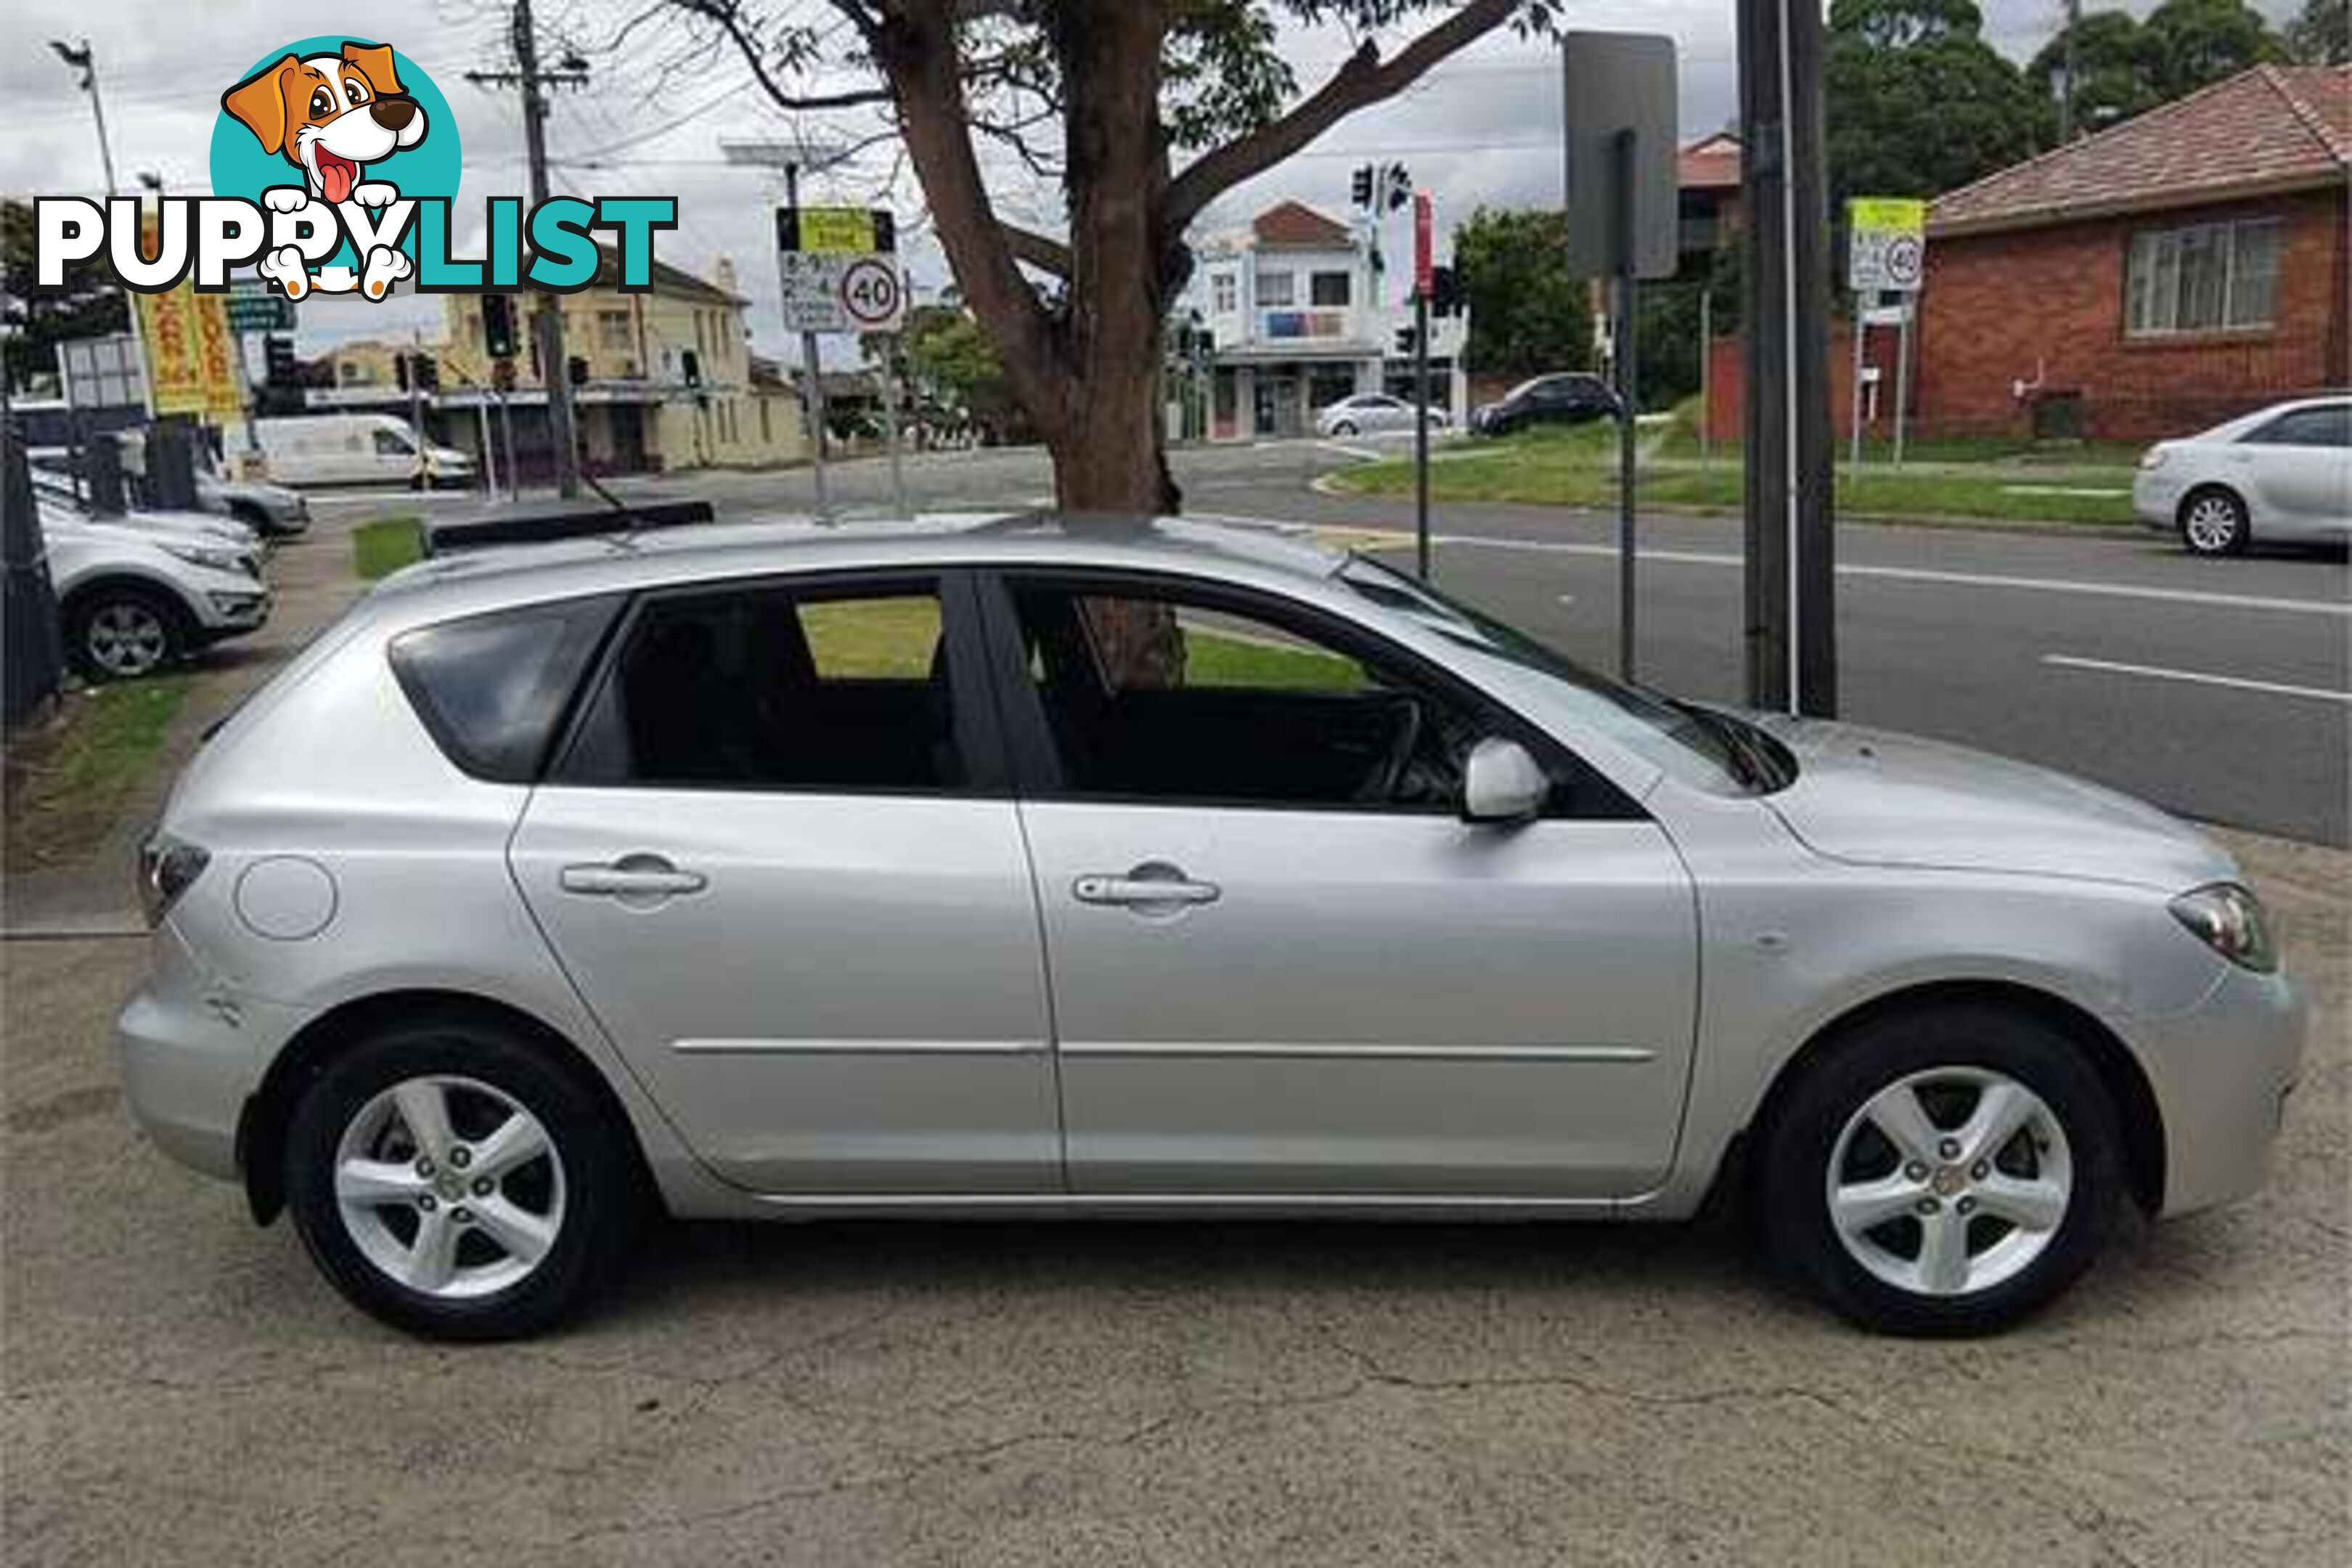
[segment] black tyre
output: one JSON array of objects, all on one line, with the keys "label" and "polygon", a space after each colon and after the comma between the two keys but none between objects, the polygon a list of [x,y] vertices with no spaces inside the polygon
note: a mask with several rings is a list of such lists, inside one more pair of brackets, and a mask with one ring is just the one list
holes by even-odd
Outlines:
[{"label": "black tyre", "polygon": [[2217,486],[2209,486],[2191,491],[2182,501],[2178,517],[2179,530],[2185,548],[2193,554],[2210,558],[2243,553],[2251,539],[2251,521],[2244,501],[2231,490]]},{"label": "black tyre", "polygon": [[1755,1173],[1763,1236],[1773,1257],[1844,1317],[1875,1331],[1906,1335],[1970,1335],[2000,1331],[2048,1303],[2087,1269],[2111,1235],[2125,1190],[2117,1116],[2101,1079],[2070,1038],[2028,1013],[1993,1005],[1966,1005],[1883,1016],[1855,1027],[1801,1071],[1763,1131]]},{"label": "black tyre", "polygon": [[186,611],[162,591],[134,584],[100,584],[75,595],[65,607],[63,630],[67,655],[79,673],[92,682],[136,679],[150,675],[184,657],[192,642]]},{"label": "black tyre", "polygon": [[1351,438],[1359,434],[1358,427],[1350,421],[1343,420],[1336,423],[1332,427],[1332,437],[1339,438]]},{"label": "black tyre", "polygon": [[625,1263],[644,1202],[628,1132],[590,1088],[531,1041],[502,1027],[468,1018],[422,1018],[382,1030],[335,1058],[307,1086],[294,1111],[284,1152],[284,1188],[298,1233],[323,1274],[352,1303],[391,1325],[431,1338],[474,1341],[527,1336],[575,1314],[613,1281]]}]

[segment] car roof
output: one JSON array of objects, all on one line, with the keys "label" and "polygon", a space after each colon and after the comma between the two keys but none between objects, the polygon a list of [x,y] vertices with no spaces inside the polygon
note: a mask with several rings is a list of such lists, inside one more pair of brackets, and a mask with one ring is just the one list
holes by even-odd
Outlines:
[{"label": "car roof", "polygon": [[1301,526],[1243,519],[1206,520],[1041,511],[1005,514],[929,514],[901,520],[830,523],[803,519],[694,525],[466,551],[429,558],[383,580],[372,597],[380,606],[416,612],[401,618],[677,584],[808,572],[1007,564],[1158,570],[1194,575],[1323,580],[1348,559]]}]

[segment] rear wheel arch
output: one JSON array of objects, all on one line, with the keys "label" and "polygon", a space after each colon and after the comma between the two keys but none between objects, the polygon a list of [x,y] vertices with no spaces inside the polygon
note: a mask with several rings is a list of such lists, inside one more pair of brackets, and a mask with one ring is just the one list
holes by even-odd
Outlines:
[{"label": "rear wheel arch", "polygon": [[1968,980],[1917,984],[1861,1002],[1818,1027],[1774,1074],[1737,1144],[1743,1152],[1752,1152],[1797,1084],[1811,1068],[1855,1037],[1864,1026],[1895,1015],[1931,1012],[1958,1006],[1993,1007],[2033,1017],[2075,1044],[2105,1089],[2123,1136],[2126,1173],[2132,1196],[2144,1212],[2152,1214],[2161,1206],[2166,1177],[2166,1144],[2161,1115],[2147,1076],[2130,1048],[2097,1016],[2057,994],[2012,982]]},{"label": "rear wheel arch", "polygon": [[541,1019],[512,1005],[467,992],[436,989],[410,989],[372,994],[342,1003],[304,1026],[280,1049],[239,1117],[235,1150],[251,1212],[257,1224],[269,1225],[284,1208],[283,1156],[295,1109],[308,1085],[329,1062],[389,1024],[413,1026],[436,1019],[499,1028],[517,1037],[584,1086],[603,1107],[633,1158],[641,1192],[650,1195],[656,1189],[635,1127],[608,1079],[568,1037]]}]

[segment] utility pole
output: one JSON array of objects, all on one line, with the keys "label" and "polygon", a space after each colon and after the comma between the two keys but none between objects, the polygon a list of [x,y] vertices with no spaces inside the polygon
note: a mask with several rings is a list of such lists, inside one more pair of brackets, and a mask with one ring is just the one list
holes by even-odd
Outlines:
[{"label": "utility pole", "polygon": [[2058,145],[2064,146],[2074,139],[2074,109],[2078,64],[2077,37],[2081,21],[2080,0],[2066,0],[2063,51],[2063,79],[2058,111]]},{"label": "utility pole", "polygon": [[1738,0],[1738,30],[1746,258],[1744,275],[1746,656],[1747,701],[1754,708],[1826,717],[1836,712],[1832,458],[1827,391],[1828,230],[1822,68],[1822,9],[1812,0]]},{"label": "utility pole", "polygon": [[[518,68],[511,72],[468,71],[466,79],[477,84],[517,85],[521,90],[532,206],[534,211],[549,195],[545,139],[546,103],[542,89],[551,84],[583,86],[586,81],[587,65],[576,56],[567,56],[559,71],[541,72],[530,0],[516,0],[510,31]],[[561,296],[540,292],[533,312],[533,340],[539,350],[560,494],[566,499],[576,498],[581,489],[575,421]]]}]

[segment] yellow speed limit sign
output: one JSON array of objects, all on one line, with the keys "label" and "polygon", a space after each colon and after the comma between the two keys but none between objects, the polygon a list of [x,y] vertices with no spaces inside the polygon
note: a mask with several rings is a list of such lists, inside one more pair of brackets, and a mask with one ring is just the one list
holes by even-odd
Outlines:
[{"label": "yellow speed limit sign", "polygon": [[1849,235],[1847,284],[1853,290],[1917,291],[1924,277],[1926,202],[1916,198],[1854,198],[1848,203]]}]

